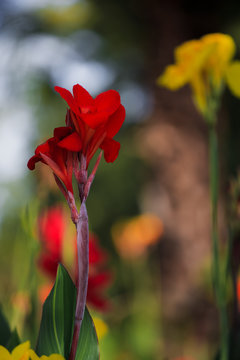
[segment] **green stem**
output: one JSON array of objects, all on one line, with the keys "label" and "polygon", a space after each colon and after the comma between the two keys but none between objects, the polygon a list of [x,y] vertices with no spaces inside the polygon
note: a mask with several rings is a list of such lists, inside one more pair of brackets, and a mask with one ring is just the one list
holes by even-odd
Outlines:
[{"label": "green stem", "polygon": [[218,226],[218,148],[216,132],[214,127],[210,125],[209,130],[209,148],[210,152],[209,156],[210,166],[210,188],[211,210],[211,225],[212,223],[211,233],[213,253],[213,283],[215,291],[217,292],[219,288],[219,278],[218,274],[219,268],[219,261]]},{"label": "green stem", "polygon": [[221,345],[220,360],[228,360],[228,319],[226,305],[226,286],[225,275],[222,279],[221,273],[220,258],[220,246],[218,232],[218,195],[219,189],[218,148],[218,143],[216,129],[213,121],[209,126],[209,148],[210,152],[209,156],[210,184],[211,212],[211,216],[212,226],[211,233],[213,253],[213,270],[213,283],[217,304],[219,311],[220,321],[221,341]]}]

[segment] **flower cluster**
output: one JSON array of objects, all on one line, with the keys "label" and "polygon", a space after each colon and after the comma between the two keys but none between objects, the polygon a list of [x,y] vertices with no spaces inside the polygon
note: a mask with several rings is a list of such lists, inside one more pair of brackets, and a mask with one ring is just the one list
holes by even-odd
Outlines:
[{"label": "flower cluster", "polygon": [[49,356],[44,355],[40,357],[36,355],[36,353],[31,349],[30,348],[30,343],[31,342],[27,341],[26,342],[19,345],[13,349],[11,353],[4,347],[0,345],[0,359],[3,360],[64,360],[63,356],[58,354],[53,354]]},{"label": "flower cluster", "polygon": [[104,157],[107,162],[113,162],[117,158],[120,147],[120,144],[113,139],[121,127],[125,118],[125,109],[121,104],[120,97],[117,91],[110,90],[100,94],[94,99],[92,97],[83,87],[77,84],[73,88],[73,95],[65,89],[60,87],[55,87],[55,89],[69,105],[70,109],[67,121],[69,124],[75,131],[74,135],[67,136],[62,146],[70,150],[76,144],[77,147],[80,143],[82,153],[84,154],[87,160],[87,167],[96,150],[100,147],[104,152]]},{"label": "flower cluster", "polygon": [[[77,249],[75,236],[71,232],[71,225],[65,212],[63,207],[59,206],[55,206],[43,213],[40,217],[38,222],[39,236],[41,243],[41,252],[38,261],[39,268],[53,281],[55,278],[57,271],[58,264],[61,262],[69,269],[75,279],[77,278]],[[89,243],[89,270],[88,283],[87,302],[98,310],[104,311],[109,308],[109,301],[104,297],[104,292],[109,286],[112,281],[113,275],[109,270],[105,270],[107,255],[105,251],[101,249],[98,243],[98,239],[92,234],[90,234]],[[52,284],[51,282],[50,286],[43,286],[42,298],[46,298],[51,288]]]},{"label": "flower cluster", "polygon": [[235,44],[232,38],[228,35],[216,33],[206,35],[198,40],[187,41],[176,48],[174,53],[175,59],[175,64],[167,66],[163,74],[159,77],[158,81],[159,85],[164,86],[172,90],[176,90],[189,83],[192,90],[194,101],[198,109],[201,113],[205,114],[209,101],[214,96],[220,95],[226,83],[234,95],[240,97],[240,61],[232,61],[236,49]]},{"label": "flower cluster", "polygon": [[120,129],[125,119],[125,110],[121,103],[120,97],[118,92],[114,90],[109,90],[98,95],[95,100],[81,85],[77,84],[73,86],[73,95],[66,89],[56,86],[55,89],[67,103],[71,109],[67,109],[66,122],[66,126],[55,128],[53,136],[44,143],[38,146],[35,151],[35,155],[31,157],[28,163],[28,169],[33,170],[37,162],[41,162],[48,165],[52,170],[58,185],[67,199],[69,191],[73,195],[72,176],[74,172],[77,179],[78,183],[84,182],[80,168],[85,171],[87,170],[89,163],[93,156],[100,147],[104,152],[104,157],[107,162],[114,162],[118,156],[120,147],[120,143],[113,139]]}]

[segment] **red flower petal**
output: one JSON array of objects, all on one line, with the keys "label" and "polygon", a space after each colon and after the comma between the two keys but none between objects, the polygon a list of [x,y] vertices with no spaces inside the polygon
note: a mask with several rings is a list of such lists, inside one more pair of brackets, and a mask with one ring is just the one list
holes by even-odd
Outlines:
[{"label": "red flower petal", "polygon": [[79,115],[80,114],[80,110],[79,110],[75,100],[74,99],[71,93],[67,90],[61,87],[55,86],[55,91],[59,93],[62,98],[66,101],[69,106],[75,113]]},{"label": "red flower petal", "polygon": [[73,132],[73,131],[71,127],[67,127],[63,126],[64,127],[59,127],[54,129],[54,137],[58,139],[59,140],[63,139],[65,137]]},{"label": "red flower petal", "polygon": [[46,154],[40,153],[41,156],[44,161],[52,170],[61,180],[65,183],[66,178],[64,174],[57,163],[52,159],[48,156]]},{"label": "red flower petal", "polygon": [[104,287],[108,287],[112,282],[113,276],[111,272],[109,271],[105,271],[95,275],[89,275],[89,277],[88,281],[89,287],[95,288],[95,289],[100,287],[102,290]]},{"label": "red flower petal", "polygon": [[52,256],[52,254],[45,253],[41,253],[38,260],[38,265],[40,269],[53,278],[55,278],[57,271],[58,263],[61,262],[61,258],[56,258]]},{"label": "red flower petal", "polygon": [[77,84],[73,86],[73,91],[74,97],[78,106],[80,107],[82,113],[85,113],[91,110],[94,105],[94,101],[92,97],[88,92],[88,91],[78,84]]},{"label": "red flower petal", "polygon": [[70,151],[79,152],[82,148],[82,142],[80,136],[79,137],[78,133],[75,132],[70,135],[62,139],[57,145],[62,148]]},{"label": "red flower petal", "polygon": [[114,162],[118,156],[118,155],[120,148],[120,143],[112,139],[108,138],[106,138],[102,143],[100,146],[100,147],[104,152],[104,157],[107,163],[108,162]]},{"label": "red flower petal", "polygon": [[28,162],[27,165],[29,169],[30,170],[34,170],[35,168],[36,161],[37,162],[41,161],[41,156],[37,155],[35,155],[31,157]]},{"label": "red flower petal", "polygon": [[110,306],[110,302],[104,298],[105,297],[101,294],[97,293],[88,287],[87,298],[87,303],[88,303],[97,309],[101,311],[105,311],[109,310]]},{"label": "red flower petal", "polygon": [[64,216],[65,215],[62,206],[55,206],[44,212],[40,217],[38,223],[39,233],[41,242],[51,256],[60,260],[61,258],[62,246],[62,242],[66,228],[66,220]]},{"label": "red flower petal", "polygon": [[107,128],[107,137],[111,138],[113,137],[117,134],[121,127],[124,121],[125,117],[126,114],[125,109],[121,104],[115,113],[114,113],[110,116],[106,126]]},{"label": "red flower petal", "polygon": [[99,126],[102,125],[104,125],[108,119],[109,115],[107,112],[99,112],[95,113],[81,114],[81,119],[90,127],[94,129]]},{"label": "red flower petal", "polygon": [[105,111],[109,114],[113,114],[118,108],[120,105],[120,96],[118,92],[114,90],[109,90],[98,95],[95,99],[95,104],[97,108],[97,111]]},{"label": "red flower petal", "polygon": [[74,112],[70,110],[69,113],[69,122],[72,126],[72,128],[76,130],[80,136],[81,134],[82,138],[84,138],[86,130],[85,129],[85,123],[81,120],[79,116],[77,116]]},{"label": "red flower petal", "polygon": [[87,168],[91,159],[94,155],[102,143],[106,136],[106,132],[104,127],[98,127],[100,128],[96,129],[94,134],[93,134],[91,139],[88,144],[86,153],[87,159]]},{"label": "red flower petal", "polygon": [[107,260],[107,253],[99,246],[97,237],[93,236],[95,235],[90,234],[89,243],[89,265],[93,265],[102,264]]},{"label": "red flower petal", "polygon": [[41,153],[48,153],[50,148],[49,145],[49,143],[55,138],[51,138],[49,139],[45,142],[42,144],[41,144],[36,148],[35,153],[37,155]]},{"label": "red flower petal", "polygon": [[72,123],[70,115],[70,111],[71,110],[67,109],[66,117],[65,118],[65,122],[67,127],[71,127],[72,125]]},{"label": "red flower petal", "polygon": [[40,161],[44,162],[44,161],[41,156],[40,153],[48,153],[50,149],[49,144],[49,140],[51,143],[52,138],[41,144],[37,147],[35,151],[35,155],[30,158],[27,164],[27,165],[30,170],[34,170],[35,168],[35,164]]}]

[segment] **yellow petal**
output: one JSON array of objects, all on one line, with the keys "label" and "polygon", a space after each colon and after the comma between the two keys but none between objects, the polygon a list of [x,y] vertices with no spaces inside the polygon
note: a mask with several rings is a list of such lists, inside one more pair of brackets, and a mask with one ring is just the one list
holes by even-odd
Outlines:
[{"label": "yellow petal", "polygon": [[185,67],[176,65],[171,65],[167,66],[163,74],[159,77],[157,81],[158,85],[163,86],[171,90],[176,90],[180,88],[185,85],[188,81],[188,75],[186,70]]},{"label": "yellow petal", "polygon": [[183,43],[177,47],[176,48],[174,52],[175,59],[177,63],[186,62],[190,63],[196,56],[196,54],[200,52],[202,48],[202,45],[200,41],[198,40],[191,40]]},{"label": "yellow petal", "polygon": [[212,54],[212,61],[220,61],[225,63],[230,61],[233,57],[235,53],[236,49],[236,47],[234,41],[232,37],[226,34],[216,33],[212,33],[214,34],[209,34],[202,37],[201,40],[205,44],[215,44],[216,46],[217,57],[216,54]]},{"label": "yellow petal", "polygon": [[205,45],[199,40],[192,40],[183,43],[175,49],[175,55],[176,65],[171,65],[167,67],[162,75],[158,78],[157,83],[162,86],[164,86],[171,90],[176,90],[180,88],[191,81],[192,78],[202,71],[207,60],[214,48],[213,44]]},{"label": "yellow petal", "polygon": [[26,342],[19,345],[13,350],[11,354],[12,356],[12,360],[28,360],[29,358],[29,354],[28,352],[30,347],[30,343],[31,342],[27,341]]},{"label": "yellow petal", "polygon": [[236,97],[240,97],[240,61],[234,61],[236,62],[232,62],[228,67],[226,71],[226,82],[228,86],[231,91]]},{"label": "yellow petal", "polygon": [[39,360],[39,358],[31,348],[29,351],[30,359],[33,360]]},{"label": "yellow petal", "polygon": [[[58,354],[53,354],[49,356],[46,360],[48,359],[49,360],[65,360],[63,356]],[[42,358],[40,359],[42,360]]]},{"label": "yellow petal", "polygon": [[33,350],[29,350],[30,359],[33,360],[65,360],[63,356],[58,354],[53,354],[49,356],[43,355],[39,358],[35,353]]},{"label": "yellow petal", "polygon": [[210,43],[205,45],[201,40],[192,40],[183,43],[175,49],[175,54],[176,62],[185,66],[186,70],[188,73],[188,77],[192,77],[197,73],[202,70],[207,60],[214,50],[214,45]]},{"label": "yellow petal", "polygon": [[193,99],[196,106],[198,110],[202,113],[203,113],[206,111],[207,105],[207,99],[209,88],[208,90],[207,84],[204,80],[200,73],[197,73],[192,79],[190,83],[192,89],[193,95]]},{"label": "yellow petal", "polygon": [[98,339],[101,339],[108,331],[108,327],[106,323],[101,319],[97,317],[94,317],[93,320],[95,327]]},{"label": "yellow petal", "polygon": [[3,360],[10,360],[12,359],[10,354],[8,350],[2,346],[0,346],[0,359]]},{"label": "yellow petal", "polygon": [[235,53],[236,49],[235,43],[231,36],[224,34],[218,33],[213,34],[209,34],[202,37],[201,40],[206,47],[210,45],[214,46],[214,50],[209,56],[205,65],[205,71],[208,72],[211,77],[214,87],[220,87],[222,81],[225,74],[227,68]]}]

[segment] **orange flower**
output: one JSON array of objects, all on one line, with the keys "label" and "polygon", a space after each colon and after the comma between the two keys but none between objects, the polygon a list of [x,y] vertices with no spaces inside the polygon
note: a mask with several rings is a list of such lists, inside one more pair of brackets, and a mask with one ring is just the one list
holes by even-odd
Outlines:
[{"label": "orange flower", "polygon": [[125,258],[133,258],[141,256],[145,251],[147,247],[157,242],[162,235],[163,231],[163,225],[161,220],[156,216],[152,214],[144,214],[123,222],[118,223],[113,227],[112,231],[112,235],[114,243],[120,255]]}]

